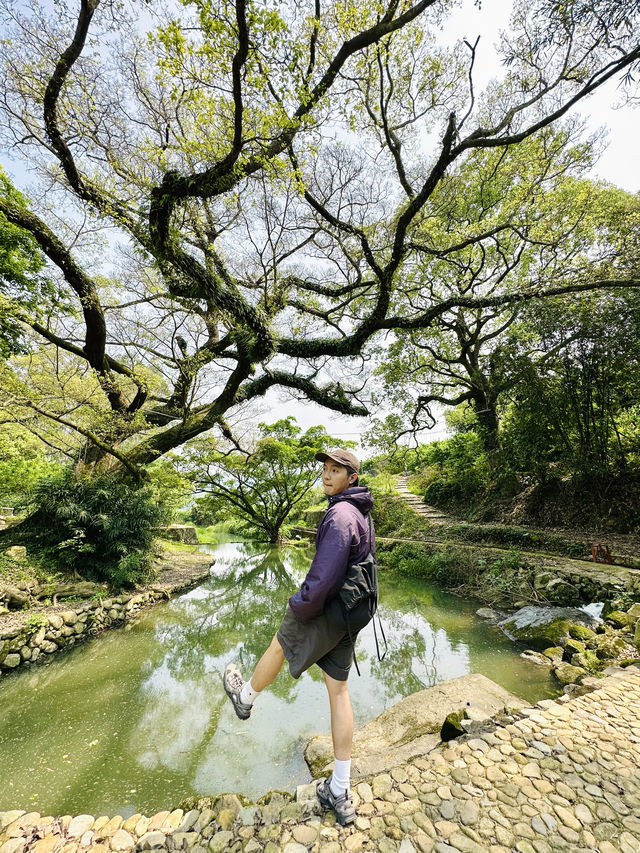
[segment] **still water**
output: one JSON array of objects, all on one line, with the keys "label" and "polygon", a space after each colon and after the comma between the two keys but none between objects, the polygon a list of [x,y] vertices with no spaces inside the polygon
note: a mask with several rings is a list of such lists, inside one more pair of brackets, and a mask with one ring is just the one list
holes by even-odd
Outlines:
[{"label": "still water", "polygon": [[[228,543],[204,548],[216,555],[210,578],[199,587],[175,599],[143,612],[135,622],[105,634],[54,658],[45,665],[2,677],[0,685],[0,810],[19,808],[50,814],[78,813],[131,815],[177,805],[186,796],[238,791],[255,798],[270,789],[292,789],[310,779],[302,754],[304,743],[312,734],[329,730],[328,704],[320,670],[314,666],[296,682],[285,667],[273,685],[258,698],[249,722],[238,721],[224,692],[220,677],[227,662],[235,660],[247,676],[279,625],[289,597],[304,576],[312,555],[311,548],[270,549],[256,543]],[[386,579],[382,575],[380,612],[388,639],[389,652],[383,663],[377,661],[372,628],[367,626],[356,647],[362,678],[353,671],[349,685],[358,726],[410,693],[469,672],[481,673],[531,702],[556,693],[547,670],[519,658],[519,649],[474,614],[479,602],[457,598],[417,579]]]}]

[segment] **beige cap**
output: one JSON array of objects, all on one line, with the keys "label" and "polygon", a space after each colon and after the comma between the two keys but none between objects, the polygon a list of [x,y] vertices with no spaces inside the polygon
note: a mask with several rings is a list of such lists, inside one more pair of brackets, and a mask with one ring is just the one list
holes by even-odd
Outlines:
[{"label": "beige cap", "polygon": [[330,459],[350,469],[355,473],[359,473],[360,462],[356,456],[350,451],[338,448],[340,449],[334,449],[327,452],[318,452],[315,457],[318,460],[324,462],[328,459]]}]

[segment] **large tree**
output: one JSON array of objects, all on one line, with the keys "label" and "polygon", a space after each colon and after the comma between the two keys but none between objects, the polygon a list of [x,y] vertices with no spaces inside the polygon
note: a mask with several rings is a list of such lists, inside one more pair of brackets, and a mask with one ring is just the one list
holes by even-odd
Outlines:
[{"label": "large tree", "polygon": [[[490,229],[492,222],[508,223],[482,244],[465,245],[443,258],[431,259],[425,266],[425,277],[437,273],[425,286],[441,296],[443,292],[475,297],[478,304],[467,307],[458,304],[443,312],[428,329],[397,332],[394,341],[381,353],[382,363],[377,370],[382,379],[384,400],[406,416],[397,423],[398,433],[417,432],[434,424],[433,406],[456,407],[466,404],[471,408],[484,449],[493,467],[501,468],[499,409],[504,396],[530,373],[532,363],[541,367],[578,338],[578,325],[572,336],[560,335],[551,347],[532,326],[530,318],[542,309],[522,303],[504,306],[482,303],[482,298],[499,293],[517,293],[544,280],[563,281],[595,278],[633,281],[640,277],[640,198],[612,187],[579,178],[579,172],[590,163],[588,145],[572,145],[567,132],[547,129],[527,144],[508,153],[482,152],[470,159],[457,179],[443,183],[434,197],[442,199],[440,220],[432,223],[431,228],[462,227],[462,223],[481,214]],[[518,322],[525,310],[529,316],[525,325]],[[609,293],[602,297],[614,301],[616,295]]]},{"label": "large tree", "polygon": [[434,0],[387,0],[378,5],[359,2],[259,3],[254,0],[188,0],[180,5],[130,6],[99,0],[17,7],[6,0],[0,78],[1,136],[41,179],[28,207],[1,190],[0,213],[31,235],[48,258],[75,304],[72,311],[55,310],[46,319],[20,314],[38,341],[88,368],[101,398],[68,404],[10,391],[5,400],[10,416],[19,418],[26,404],[90,442],[82,458],[90,464],[125,466],[134,472],[184,442],[216,427],[229,438],[229,417],[274,386],[350,415],[368,412],[358,396],[366,348],[380,331],[425,329],[451,309],[501,305],[600,285],[598,277],[554,283],[543,276],[515,293],[497,288],[488,296],[416,285],[417,250],[442,259],[466,243],[481,246],[510,223],[475,218],[452,230],[430,232],[436,189],[481,149],[508,152],[558,120],[609,79],[632,78],[640,57],[638,9],[602,1],[518,0],[499,47],[505,75],[477,93],[473,73],[477,42],[440,48],[435,35],[451,4]]},{"label": "large tree", "polygon": [[207,438],[196,441],[180,464],[188,472],[196,492],[205,494],[197,500],[198,507],[239,519],[266,536],[269,542],[276,543],[281,539],[281,528],[293,511],[302,507],[302,503],[319,479],[320,467],[315,457],[317,452],[339,444],[339,440],[330,436],[323,427],[311,427],[303,434],[293,418],[289,417],[270,425],[260,423],[258,435],[250,451],[239,448],[224,452]]}]

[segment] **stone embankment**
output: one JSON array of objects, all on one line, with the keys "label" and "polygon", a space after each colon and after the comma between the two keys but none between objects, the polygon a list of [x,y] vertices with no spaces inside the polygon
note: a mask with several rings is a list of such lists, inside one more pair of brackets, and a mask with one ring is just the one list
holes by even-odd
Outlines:
[{"label": "stone embankment", "polygon": [[[0,675],[47,659],[56,652],[70,647],[110,627],[120,625],[135,616],[140,609],[195,586],[208,576],[213,558],[203,554],[183,555],[179,561],[174,559],[159,572],[157,581],[149,587],[132,592],[83,602],[79,604],[51,607],[20,613],[5,614],[0,617]],[[176,567],[175,562],[183,563]]]},{"label": "stone embankment", "polygon": [[86,815],[55,817],[20,811],[0,813],[0,853],[94,853],[185,850],[194,853],[222,853],[227,850],[251,853],[336,853],[374,850],[386,853],[554,853],[560,851],[611,853],[639,853],[640,843],[640,670],[633,667],[608,676],[592,693],[541,702],[484,729],[441,746],[422,757],[360,781],[353,790],[357,820],[347,828],[338,826],[332,813],[323,813],[316,802],[313,785],[301,786],[294,801],[274,792],[255,804],[247,804],[234,795],[190,802],[172,811],[162,811],[149,818],[139,813],[128,818]]}]

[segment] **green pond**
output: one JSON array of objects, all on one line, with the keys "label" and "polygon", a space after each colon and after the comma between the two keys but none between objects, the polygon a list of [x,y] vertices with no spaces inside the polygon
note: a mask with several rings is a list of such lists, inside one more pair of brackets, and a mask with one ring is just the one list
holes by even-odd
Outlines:
[{"label": "green pond", "polygon": [[[310,735],[330,730],[328,703],[320,669],[314,666],[296,682],[285,667],[273,685],[258,698],[250,721],[238,721],[224,692],[220,678],[227,662],[236,661],[247,676],[279,625],[289,597],[303,578],[313,553],[311,548],[270,549],[256,543],[228,543],[204,548],[216,556],[210,578],[195,589],[145,611],[126,627],[112,630],[51,659],[48,663],[3,676],[0,685],[0,810],[19,808],[50,814],[79,813],[132,815],[174,807],[186,796],[236,791],[255,799],[270,789],[291,790],[310,779],[301,751]],[[480,603],[452,596],[424,582],[381,576],[381,613],[390,649],[384,662],[377,661],[371,625],[359,637],[357,652],[362,678],[353,671],[349,682],[357,725],[361,725],[410,693],[469,672],[480,672],[529,701],[557,694],[546,669],[519,658],[519,650],[496,629],[474,615]]]}]

